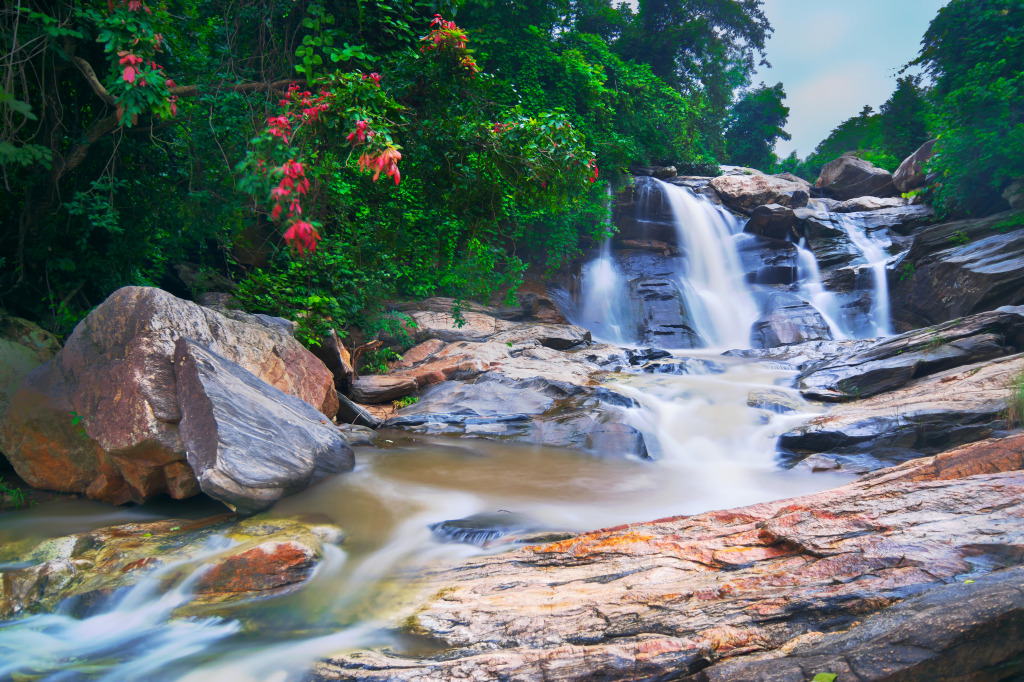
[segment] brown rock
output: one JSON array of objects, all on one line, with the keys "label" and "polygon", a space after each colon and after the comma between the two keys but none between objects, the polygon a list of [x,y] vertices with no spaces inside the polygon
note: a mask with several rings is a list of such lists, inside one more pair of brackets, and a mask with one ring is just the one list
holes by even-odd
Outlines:
[{"label": "brown rock", "polygon": [[312,349],[312,353],[321,360],[334,377],[334,388],[341,393],[347,393],[350,384],[354,377],[351,355],[339,338],[335,330],[331,330],[327,337],[321,340],[321,344]]},{"label": "brown rock", "polygon": [[933,139],[926,142],[911,155],[902,162],[893,176],[893,181],[898,190],[902,193],[906,193],[924,186],[927,182],[927,177],[924,171],[924,164],[931,158],[937,139]]},{"label": "brown rock", "polygon": [[899,192],[893,182],[892,175],[887,171],[876,167],[869,162],[856,156],[856,152],[849,152],[826,164],[821,171],[816,186],[825,190],[837,198],[844,200],[867,196],[880,197],[889,197],[898,196]]},{"label": "brown rock", "polygon": [[359,377],[352,382],[350,397],[358,403],[371,404],[382,404],[406,396],[416,391],[418,384],[414,377],[404,374],[396,374],[392,375],[368,375]]},{"label": "brown rock", "polygon": [[85,492],[90,498],[114,503],[141,502],[157,494],[188,495],[196,490],[182,479],[185,453],[178,429],[181,416],[172,361],[175,339],[183,337],[194,339],[274,387],[302,399],[331,418],[338,407],[331,372],[288,333],[286,321],[238,313],[235,320],[154,288],[126,287],[114,293],[79,324],[62,351],[50,362],[26,377],[0,424],[0,447],[23,479],[34,487],[67,492]]},{"label": "brown rock", "polygon": [[0,316],[0,415],[2,415],[14,394],[26,376],[38,367],[50,361],[61,348],[60,342],[55,336],[29,321],[18,317]]},{"label": "brown rock", "polygon": [[745,232],[775,239],[786,239],[794,228],[797,221],[796,216],[791,208],[777,204],[767,204],[754,209],[749,220],[744,228]]},{"label": "brown rock", "polygon": [[783,206],[791,206],[795,193],[802,192],[805,206],[807,181],[796,181],[776,176],[754,174],[752,175],[730,175],[717,177],[711,181],[710,185],[718,194],[727,206],[749,214],[756,207],[769,204],[777,204]]},{"label": "brown rock", "polygon": [[272,541],[262,543],[247,551],[229,556],[202,575],[195,588],[200,594],[249,593],[274,589],[301,582],[308,578],[315,564],[316,553],[312,548],[293,541]]},{"label": "brown rock", "polygon": [[[492,679],[507,677],[550,680],[763,679],[773,670],[791,670],[809,648],[830,641],[829,655],[844,666],[843,652],[862,652],[859,642],[869,639],[879,644],[868,652],[880,666],[857,668],[858,679],[880,680],[893,670],[912,669],[924,659],[946,662],[945,678],[966,679],[993,660],[988,654],[958,655],[956,634],[986,624],[993,633],[1019,621],[1020,569],[1005,572],[1009,586],[974,614],[948,607],[969,602],[970,587],[987,596],[985,571],[1019,564],[1024,541],[1018,517],[1024,512],[1024,471],[1014,470],[934,481],[912,479],[937,461],[929,457],[820,494],[731,510],[622,526],[467,562],[423,576],[395,617],[395,623],[444,643],[447,649],[427,659],[364,651],[335,657],[316,670],[317,679],[405,680]],[[1014,462],[987,459],[991,444],[960,457],[976,461],[969,469],[1000,470]],[[948,591],[945,585],[970,570],[978,584]],[[808,680],[814,673],[832,670],[795,667],[796,673],[783,679]],[[912,657],[901,657],[900,637],[918,643]],[[736,670],[746,662],[766,661],[755,675]],[[899,600],[932,587],[921,602]],[[1011,659],[1019,647],[1004,648],[1001,660]],[[991,608],[1012,596],[1008,612]],[[995,563],[981,565],[973,560],[981,552]],[[942,611],[959,615],[935,626]],[[992,586],[999,585],[1003,571],[992,574]],[[874,613],[873,626],[856,629]],[[1012,641],[1015,624],[1003,639]],[[855,666],[865,660],[846,657]]]}]

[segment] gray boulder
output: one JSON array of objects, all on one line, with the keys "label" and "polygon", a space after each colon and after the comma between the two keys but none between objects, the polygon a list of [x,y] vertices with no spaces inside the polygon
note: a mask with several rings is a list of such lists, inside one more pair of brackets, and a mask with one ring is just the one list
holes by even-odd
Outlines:
[{"label": "gray boulder", "polygon": [[899,192],[906,193],[924,186],[927,182],[927,177],[924,171],[924,164],[931,158],[937,139],[932,139],[926,142],[902,162],[893,176],[893,181]]},{"label": "gray boulder", "polygon": [[754,348],[768,348],[799,343],[807,341],[832,340],[832,335],[828,325],[818,311],[806,302],[791,294],[785,293],[772,293],[765,303],[763,316],[754,323],[751,333],[751,343]]},{"label": "gray boulder", "polygon": [[891,197],[900,195],[891,174],[858,157],[855,152],[849,152],[826,164],[822,169],[815,185],[834,197],[844,200],[867,196],[882,197]]},{"label": "gray boulder", "polygon": [[796,217],[792,208],[778,204],[767,204],[753,209],[751,216],[744,228],[745,232],[769,238],[783,240],[787,238],[793,230],[796,224]]},{"label": "gray boulder", "polygon": [[35,369],[50,361],[61,350],[61,345],[57,337],[29,321],[14,316],[0,316],[0,416],[4,412],[25,377]]},{"label": "gray boulder", "polygon": [[188,463],[197,478],[201,490],[239,513],[253,513],[270,507],[282,496],[296,492],[327,476],[354,469],[353,450],[325,416],[300,399],[274,388],[243,368],[189,339],[179,338],[175,344],[174,373],[182,418],[179,428]]}]

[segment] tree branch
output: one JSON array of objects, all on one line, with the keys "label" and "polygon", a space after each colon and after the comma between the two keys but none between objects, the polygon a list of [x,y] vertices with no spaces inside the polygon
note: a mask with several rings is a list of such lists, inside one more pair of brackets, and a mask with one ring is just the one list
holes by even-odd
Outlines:
[{"label": "tree branch", "polygon": [[199,95],[203,90],[212,90],[230,92],[269,92],[273,91],[286,92],[291,83],[305,84],[305,79],[287,79],[269,82],[254,82],[225,86],[207,87],[196,85],[177,86],[169,89],[171,95],[182,97]]},{"label": "tree branch", "polygon": [[100,82],[95,72],[89,63],[85,60],[79,57],[73,57],[73,61],[85,77],[93,91],[106,103],[112,106],[116,106],[116,100],[106,89]]}]

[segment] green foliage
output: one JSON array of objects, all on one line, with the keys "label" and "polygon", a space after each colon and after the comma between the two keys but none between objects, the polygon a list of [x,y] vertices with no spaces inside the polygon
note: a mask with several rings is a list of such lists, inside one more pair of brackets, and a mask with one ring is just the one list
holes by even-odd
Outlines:
[{"label": "green foliage", "polygon": [[970,242],[970,237],[963,230],[959,230],[949,237],[949,241],[957,246],[961,246],[965,245]]},{"label": "green foliage", "polygon": [[396,410],[408,407],[418,402],[418,398],[414,396],[408,396],[392,401],[392,405]]},{"label": "green foliage", "polygon": [[367,352],[361,359],[360,372],[372,374],[386,374],[389,370],[390,363],[402,360],[401,355],[392,349],[386,347]]},{"label": "green foliage", "polygon": [[15,508],[19,508],[24,506],[28,506],[29,502],[24,489],[7,483],[0,476],[0,501],[5,501],[8,506]]},{"label": "green foliage", "polygon": [[777,161],[773,151],[777,139],[790,140],[791,136],[783,129],[788,119],[789,109],[782,104],[785,94],[782,83],[769,87],[762,83],[758,88],[744,92],[731,109],[725,137],[727,153],[730,163],[768,171]]},{"label": "green foliage", "polygon": [[916,269],[912,263],[908,262],[903,264],[900,270],[900,281],[906,281],[913,277],[916,273]]},{"label": "green foliage", "polygon": [[1020,425],[1024,425],[1024,370],[1012,378],[1009,382],[1007,386],[1008,393],[1005,411],[1005,418],[1009,428]]},{"label": "green foliage", "polygon": [[923,38],[920,56],[912,64],[923,65],[935,81],[937,145],[929,169],[939,177],[933,188],[935,204],[942,212],[964,214],[989,212],[1001,205],[1000,193],[1009,182],[1024,175],[1024,5],[1018,0],[953,0],[940,10]]}]

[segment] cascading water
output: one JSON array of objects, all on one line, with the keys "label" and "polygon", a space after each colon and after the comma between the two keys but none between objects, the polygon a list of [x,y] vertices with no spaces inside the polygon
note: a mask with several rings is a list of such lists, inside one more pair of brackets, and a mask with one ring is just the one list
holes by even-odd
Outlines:
[{"label": "cascading water", "polygon": [[635,324],[631,320],[628,297],[622,295],[626,287],[625,278],[612,257],[611,250],[611,240],[607,238],[602,245],[599,256],[584,266],[579,323],[591,331],[594,338],[614,344],[624,344],[633,342]]},{"label": "cascading water", "polygon": [[845,340],[851,338],[851,333],[847,325],[843,324],[841,314],[839,297],[833,292],[827,290],[824,286],[817,260],[812,252],[805,247],[805,239],[801,239],[797,247],[798,279],[799,293],[820,313],[832,332],[833,336],[836,340]]},{"label": "cascading water", "polygon": [[892,245],[887,236],[878,237],[868,233],[864,226],[854,215],[844,214],[834,214],[833,219],[847,234],[853,243],[863,254],[871,273],[873,287],[871,295],[871,306],[869,315],[870,327],[869,336],[888,336],[892,334],[888,285],[886,270],[888,255],[885,250]]},{"label": "cascading water", "polygon": [[742,230],[742,225],[734,217],[705,200],[696,196],[689,189],[657,181],[668,202],[675,220],[678,243],[685,253],[685,265],[681,276],[684,296],[690,313],[696,324],[698,333],[714,348],[749,348],[751,326],[758,317],[758,309],[746,284],[743,270],[732,236]]}]

